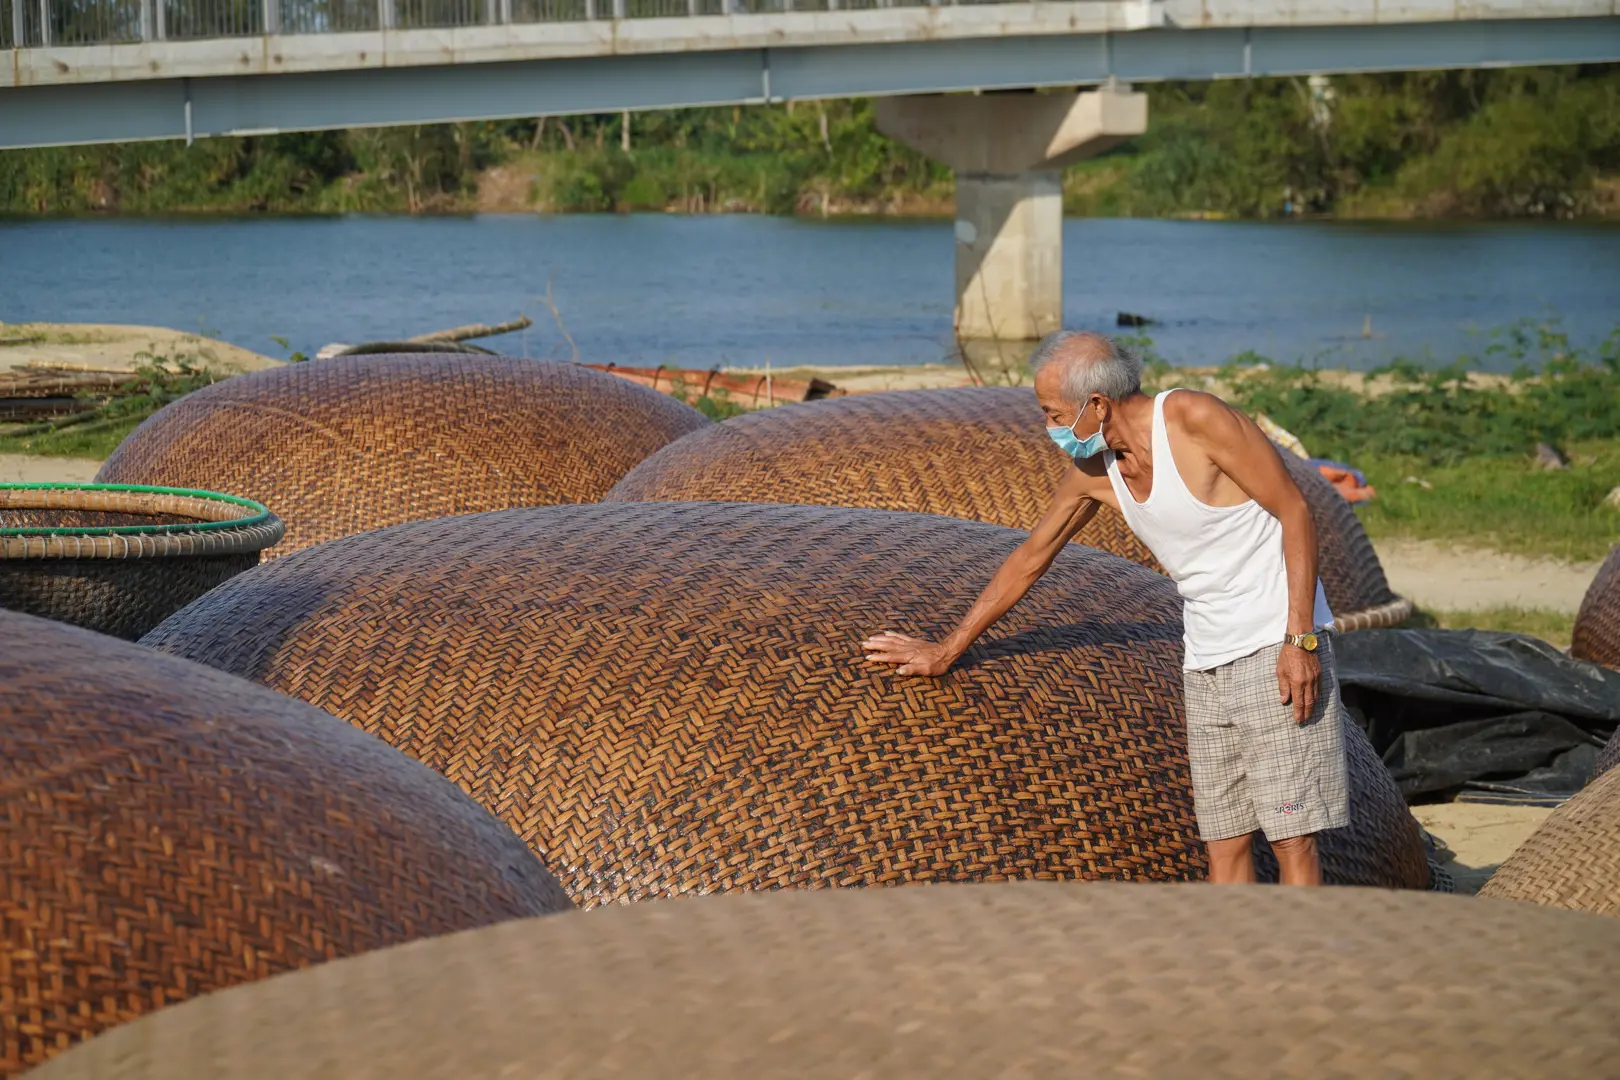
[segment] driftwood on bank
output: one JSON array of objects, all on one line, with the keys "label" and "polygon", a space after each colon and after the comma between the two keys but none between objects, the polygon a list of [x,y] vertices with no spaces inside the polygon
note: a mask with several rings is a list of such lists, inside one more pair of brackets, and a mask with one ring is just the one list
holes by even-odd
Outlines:
[{"label": "driftwood on bank", "polygon": [[678,387],[702,397],[721,390],[736,404],[751,408],[843,396],[848,392],[819,378],[806,380],[760,375],[727,374],[718,370],[629,367],[609,363],[583,365],[668,393]]},{"label": "driftwood on bank", "polygon": [[[313,358],[317,360],[331,359],[338,356],[374,354],[390,352],[421,352],[436,351],[424,347],[433,345],[450,346],[460,342],[519,331],[532,326],[532,320],[525,315],[513,320],[493,325],[469,324],[404,339],[400,341],[370,342],[355,344],[335,342],[322,347]],[[447,348],[437,351],[490,353],[473,345],[460,348]]]},{"label": "driftwood on bank", "polygon": [[31,366],[0,373],[0,422],[16,422],[94,412],[104,401],[138,380],[140,376],[131,372],[79,371],[63,368],[55,369]]},{"label": "driftwood on bank", "polygon": [[504,334],[522,330],[532,326],[532,320],[526,316],[521,316],[517,319],[492,326],[482,324],[471,324],[412,337],[405,340],[414,343],[456,342]]}]

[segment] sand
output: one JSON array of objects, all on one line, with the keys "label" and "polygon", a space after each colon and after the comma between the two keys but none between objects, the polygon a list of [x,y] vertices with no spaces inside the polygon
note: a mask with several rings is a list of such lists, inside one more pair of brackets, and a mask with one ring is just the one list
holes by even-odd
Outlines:
[{"label": "sand", "polygon": [[1418,805],[1411,810],[1422,826],[1443,841],[1452,850],[1453,858],[1441,864],[1452,877],[1457,892],[1472,895],[1478,891],[1502,862],[1518,848],[1553,811],[1547,807],[1461,803]]},{"label": "sand", "polygon": [[195,334],[158,327],[92,324],[0,323],[0,370],[33,366],[53,366],[94,370],[132,370],[153,357],[188,357],[195,366],[205,367],[220,374],[232,374],[278,366],[282,362],[230,344]]},{"label": "sand", "polygon": [[1575,613],[1601,562],[1575,563],[1513,555],[1431,541],[1407,540],[1380,540],[1374,546],[1392,590],[1428,610],[1477,610],[1503,606],[1546,609]]},{"label": "sand", "polygon": [[[923,389],[973,385],[966,371],[960,364],[924,364],[909,366],[881,367],[817,367],[773,368],[770,373],[777,377],[806,380],[818,378],[852,392]],[[763,376],[767,373],[764,367],[738,367],[725,368],[728,373]]]},{"label": "sand", "polygon": [[79,483],[92,481],[101,464],[99,461],[75,458],[6,454],[0,454],[0,482],[13,483]]}]

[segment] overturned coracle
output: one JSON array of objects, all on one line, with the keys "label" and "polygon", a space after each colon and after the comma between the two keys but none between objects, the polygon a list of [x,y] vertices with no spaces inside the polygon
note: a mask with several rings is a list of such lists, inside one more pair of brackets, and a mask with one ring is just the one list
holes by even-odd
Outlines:
[{"label": "overturned coracle", "polygon": [[210,385],[168,405],[139,426],[103,465],[97,481],[204,488],[234,492],[266,504],[286,522],[286,538],[274,553],[279,557],[330,539],[403,522],[508,508],[596,501],[636,463],[670,441],[710,424],[697,410],[644,387],[572,364],[488,355],[350,355],[251,373]]},{"label": "overturned coracle", "polygon": [[[653,454],[615,485],[604,501],[735,501],[843,506],[942,514],[1027,530],[1037,524],[1069,462],[1046,435],[1033,391],[1017,388],[954,388],[874,393],[758,411],[709,427]],[[1318,532],[1319,570],[1329,602],[1343,630],[1395,624],[1405,618],[1411,606],[1391,592],[1373,548],[1350,506],[1309,463],[1284,451],[1281,456],[1309,503]],[[1075,542],[1118,554],[1157,571],[1158,563],[1115,510],[1103,506]]]},{"label": "overturned coracle", "polygon": [[1574,624],[1571,648],[1571,656],[1620,670],[1620,544],[1611,551],[1585,594]]},{"label": "overturned coracle", "polygon": [[[1204,876],[1204,855],[1195,838],[1181,711],[1180,601],[1169,579],[1097,550],[1071,545],[1016,610],[942,679],[907,679],[863,661],[860,640],[884,627],[940,635],[964,612],[983,581],[1023,538],[1016,531],[943,517],[833,508],[661,502],[538,509],[418,523],[333,543],[260,568],[160,626],[144,643],[246,676],[330,710],[449,776],[531,842],[581,904],[719,890],[1036,877],[1176,880]],[[1334,882],[1423,888],[1428,874],[1416,824],[1366,740],[1349,724],[1353,826],[1323,838],[1325,874]]]},{"label": "overturned coracle", "polygon": [[37,1080],[328,1080],[456,1080],[513,1076],[672,1077],[936,1080],[940,1077],[1190,1077],[1212,1080],[1318,1080],[1323,1077],[1462,1078],[1481,1076],[1608,1077],[1620,1052],[1620,1028],[1613,1021],[1613,970],[1620,961],[1620,921],[1462,898],[1375,891],[1020,882],[921,889],[789,891],[749,896],[715,896],[513,923],[357,958],[187,1003],[100,1038],[49,1066]]},{"label": "overturned coracle", "polygon": [[0,1077],[10,1076],[98,1031],[191,996],[375,948],[570,907],[556,881],[512,833],[443,778],[326,713],[224,673],[61,623],[0,611],[0,686],[4,686],[4,722],[0,724],[0,999]]}]

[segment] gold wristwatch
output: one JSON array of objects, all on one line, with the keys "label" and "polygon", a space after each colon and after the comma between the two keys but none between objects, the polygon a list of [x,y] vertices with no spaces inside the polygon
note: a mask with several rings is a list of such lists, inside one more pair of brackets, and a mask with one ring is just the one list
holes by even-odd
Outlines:
[{"label": "gold wristwatch", "polygon": [[1318,646],[1318,636],[1313,632],[1308,632],[1304,634],[1284,634],[1284,644],[1293,645],[1301,648],[1308,652],[1314,652]]}]

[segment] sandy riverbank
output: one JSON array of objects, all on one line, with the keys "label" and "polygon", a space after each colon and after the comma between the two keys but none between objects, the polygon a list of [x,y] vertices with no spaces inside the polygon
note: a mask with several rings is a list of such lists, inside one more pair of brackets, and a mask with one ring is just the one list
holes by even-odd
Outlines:
[{"label": "sandy riverbank", "polygon": [[1602,563],[1598,561],[1577,563],[1527,557],[1424,540],[1383,539],[1374,545],[1390,586],[1398,594],[1413,600],[1419,607],[1432,610],[1478,610],[1505,606],[1575,613]]},{"label": "sandy riverbank", "polygon": [[1441,864],[1453,879],[1456,893],[1475,894],[1496,870],[1535,830],[1554,811],[1546,807],[1461,803],[1445,803],[1413,807],[1413,814],[1422,826],[1446,844],[1454,857]]},{"label": "sandy riverbank", "polygon": [[0,454],[0,482],[11,483],[83,483],[92,481],[101,464],[100,461],[72,458],[8,454]]},{"label": "sandy riverbank", "polygon": [[220,374],[232,374],[281,365],[279,361],[227,343],[195,334],[159,327],[100,324],[0,323],[0,370],[43,366],[90,370],[130,371],[153,358],[185,358],[195,366],[205,367]]}]

